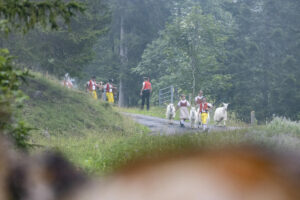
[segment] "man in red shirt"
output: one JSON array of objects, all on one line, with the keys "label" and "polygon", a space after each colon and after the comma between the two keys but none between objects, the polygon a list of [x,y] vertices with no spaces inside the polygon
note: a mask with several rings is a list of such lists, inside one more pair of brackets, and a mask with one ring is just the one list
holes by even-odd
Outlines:
[{"label": "man in red shirt", "polygon": [[150,108],[150,102],[149,104],[150,96],[151,91],[152,93],[152,88],[151,84],[149,80],[149,77],[144,77],[144,80],[142,88],[140,94],[142,97],[142,102],[141,109],[144,109],[144,104],[146,99],[147,109],[148,111]]}]

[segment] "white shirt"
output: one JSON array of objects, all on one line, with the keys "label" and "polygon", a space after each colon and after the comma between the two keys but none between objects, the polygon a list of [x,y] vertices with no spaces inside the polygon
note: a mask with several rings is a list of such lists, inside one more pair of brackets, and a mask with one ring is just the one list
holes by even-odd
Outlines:
[{"label": "white shirt", "polygon": [[199,96],[195,97],[195,103],[197,103],[198,99],[202,100],[203,98],[203,96]]}]

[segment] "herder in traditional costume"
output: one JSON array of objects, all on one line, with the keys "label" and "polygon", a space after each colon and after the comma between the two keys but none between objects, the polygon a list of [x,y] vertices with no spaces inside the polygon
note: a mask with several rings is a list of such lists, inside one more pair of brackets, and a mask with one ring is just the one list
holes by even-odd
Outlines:
[{"label": "herder in traditional costume", "polygon": [[107,99],[109,103],[114,103],[114,99],[113,90],[114,86],[112,84],[112,80],[109,80],[107,84],[105,85],[106,95]]},{"label": "herder in traditional costume", "polygon": [[96,82],[95,77],[94,75],[88,83],[87,88],[88,90],[91,94],[94,99],[98,99],[96,90],[96,86],[97,88],[98,86]]},{"label": "herder in traditional costume", "polygon": [[211,104],[206,102],[206,98],[204,96],[202,99],[202,103],[200,105],[199,109],[199,113],[201,117],[202,126],[204,131],[207,131],[208,130],[207,125],[207,119],[209,115],[209,110],[212,106]]},{"label": "herder in traditional costume", "polygon": [[199,96],[195,97],[195,102],[196,108],[199,108],[201,103],[202,103],[203,96],[203,92],[204,91],[200,90],[198,95]]},{"label": "herder in traditional costume", "polygon": [[190,104],[186,99],[185,95],[181,95],[181,99],[178,103],[177,106],[177,110],[179,107],[180,113],[180,126],[183,127],[184,127],[184,121],[188,119],[189,119],[189,112],[188,107],[190,107]]}]

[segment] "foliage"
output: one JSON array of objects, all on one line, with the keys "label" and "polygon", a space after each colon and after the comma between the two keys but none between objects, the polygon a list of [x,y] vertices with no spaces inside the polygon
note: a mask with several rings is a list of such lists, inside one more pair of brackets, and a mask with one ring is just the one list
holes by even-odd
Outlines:
[{"label": "foliage", "polygon": [[267,123],[265,129],[271,132],[279,134],[287,134],[299,137],[300,135],[300,122],[294,121],[292,121],[286,118],[282,117],[274,117],[271,122]]},{"label": "foliage", "polygon": [[[184,93],[192,94],[194,90],[204,89],[204,95],[209,97],[209,101],[217,105],[222,102],[230,102],[230,109],[237,113],[237,117],[244,121],[250,121],[250,111],[255,110],[257,119],[262,123],[271,118],[273,114],[289,117],[294,120],[299,119],[299,82],[296,78],[300,76],[299,66],[299,21],[293,19],[299,18],[299,2],[292,0],[287,1],[279,0],[224,1],[218,0],[211,1],[199,0],[179,1],[173,5],[171,20],[160,33],[159,37],[147,45],[140,62],[132,71],[138,74],[151,76],[154,87],[154,95],[152,100],[157,101],[158,88],[175,85]],[[202,13],[198,6],[202,7]]]},{"label": "foliage", "polygon": [[16,120],[16,110],[22,107],[22,103],[27,97],[20,89],[21,84],[22,84],[21,80],[25,81],[25,77],[28,77],[28,71],[14,70],[14,66],[12,62],[12,58],[10,55],[8,50],[4,49],[0,49],[0,130],[5,134],[13,138],[16,146],[23,149],[26,149],[31,146],[28,142],[29,138],[29,130],[33,130],[25,124],[22,120]]},{"label": "foliage", "polygon": [[94,47],[94,43],[99,37],[107,32],[107,28],[106,26],[110,21],[110,13],[105,4],[100,1],[82,1],[77,2],[78,5],[85,4],[85,13],[79,13],[68,22],[68,26],[64,25],[61,20],[57,20],[60,26],[54,31],[53,31],[47,27],[44,28],[40,26],[24,35],[18,33],[10,34],[7,39],[3,38],[2,44],[9,48],[13,55],[18,55],[16,62],[17,61],[22,66],[26,66],[31,69],[38,71],[48,72],[57,76],[62,76],[66,73],[68,73],[73,77],[81,78],[84,74],[84,68],[88,63],[92,61],[96,54]]},{"label": "foliage", "polygon": [[[235,112],[237,117],[246,122],[250,122],[250,112],[254,110],[259,123],[264,123],[272,118],[272,114],[289,117],[294,120],[298,120],[300,115],[299,66],[300,61],[299,30],[299,0],[240,0],[236,1],[230,0],[107,0],[100,1],[81,0],[86,6],[85,14],[71,18],[69,27],[62,25],[64,16],[57,17],[58,32],[50,32],[51,25],[49,21],[46,29],[41,29],[42,23],[26,35],[18,34],[10,34],[8,39],[0,38],[0,45],[9,48],[13,55],[18,55],[17,61],[20,66],[28,66],[32,69],[50,73],[60,77],[68,71],[72,77],[76,77],[82,86],[92,75],[105,82],[109,79],[114,79],[114,83],[121,92],[126,106],[136,106],[140,100],[139,93],[143,76],[150,76],[153,86],[152,104],[157,101],[158,89],[172,84],[178,87],[180,93],[192,94],[201,89],[211,102],[218,106],[221,102],[230,102],[229,109]],[[4,31],[7,21],[2,20],[0,29]],[[34,5],[38,5],[42,1],[34,1]],[[26,1],[18,0],[19,4]],[[26,23],[21,20],[19,24]]]},{"label": "foliage", "polygon": [[150,75],[153,81],[158,86],[154,92],[158,94],[158,89],[172,84],[179,88],[180,91],[187,94],[192,93],[192,96],[201,89],[210,95],[210,101],[215,101],[220,93],[231,87],[230,80],[231,78],[229,74],[224,74],[222,69],[225,52],[224,43],[227,37],[225,28],[223,28],[222,22],[216,20],[212,14],[204,14],[198,4],[193,3],[181,8],[181,14],[174,17],[173,22],[167,25],[164,31],[162,31],[159,38],[147,47],[138,66],[133,70],[141,75]]},{"label": "foliage", "polygon": [[24,32],[34,28],[36,24],[40,24],[45,27],[49,24],[52,29],[58,29],[59,26],[56,18],[61,17],[64,21],[64,23],[69,23],[71,19],[77,11],[83,12],[84,10],[83,6],[75,2],[66,3],[61,0],[57,0],[37,2],[33,2],[26,0],[0,0],[0,19],[1,23],[5,23],[5,29],[7,33],[14,29],[20,29]]},{"label": "foliage", "polygon": [[237,25],[234,35],[229,39],[227,44],[228,54],[228,66],[226,70],[232,75],[232,81],[233,87],[228,92],[232,108],[238,112],[240,119],[249,120],[251,110],[255,110],[259,121],[261,122],[271,118],[273,114],[290,118],[296,120],[300,109],[298,102],[300,96],[299,83],[295,78],[300,76],[299,63],[299,34],[300,26],[299,21],[293,19],[299,18],[299,1],[290,0],[286,1],[280,0],[273,1],[267,0],[254,0],[250,1],[238,1],[225,4],[224,7],[233,14]]},{"label": "foliage", "polygon": [[[16,108],[20,108],[25,97],[20,89],[21,81],[25,79],[26,76],[28,76],[28,72],[18,70],[13,62],[8,50],[6,49],[0,49],[0,131],[13,139],[17,147],[27,149],[30,145],[28,142],[30,128],[26,126],[24,122],[16,120]],[[64,3],[60,0],[39,2],[33,2],[18,0],[14,1],[8,0],[2,0],[0,3],[0,30],[4,31],[8,34],[14,27],[14,31],[20,29],[25,32],[35,27],[36,24],[40,23],[45,26],[49,23],[53,29],[57,27],[56,17],[62,17],[67,22],[69,22],[71,16],[73,16],[75,11],[83,11],[83,9],[80,5],[73,2],[71,3]]]}]

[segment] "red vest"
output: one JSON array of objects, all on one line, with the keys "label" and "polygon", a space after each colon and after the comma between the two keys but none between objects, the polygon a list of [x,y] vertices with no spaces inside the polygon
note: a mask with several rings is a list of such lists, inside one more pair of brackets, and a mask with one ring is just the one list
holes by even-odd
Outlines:
[{"label": "red vest", "polygon": [[145,83],[144,88],[144,90],[150,90],[151,88],[151,83],[148,81],[143,82]]},{"label": "red vest", "polygon": [[207,103],[203,103],[205,104],[201,103],[200,106],[200,110],[198,111],[202,113],[203,109],[205,113],[206,112],[208,111],[208,107]]},{"label": "red vest", "polygon": [[94,81],[90,80],[89,83],[89,90],[92,91],[93,91],[93,86],[95,85]]},{"label": "red vest", "polygon": [[180,107],[187,107],[187,100],[185,103],[181,102],[180,103]]}]

